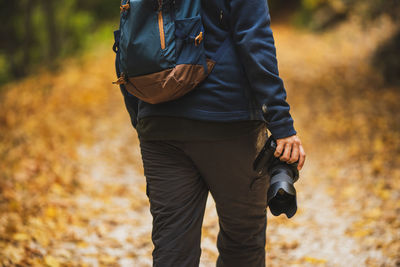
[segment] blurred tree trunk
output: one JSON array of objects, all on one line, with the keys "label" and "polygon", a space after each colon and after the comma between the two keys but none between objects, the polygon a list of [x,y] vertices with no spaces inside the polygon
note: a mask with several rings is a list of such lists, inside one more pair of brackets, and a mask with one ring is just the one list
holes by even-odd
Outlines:
[{"label": "blurred tree trunk", "polygon": [[284,22],[290,20],[290,19],[293,14],[301,5],[301,0],[288,0],[284,1],[278,0],[271,0],[267,1],[269,6],[271,17],[273,18],[274,22],[280,21]]},{"label": "blurred tree trunk", "polygon": [[36,3],[36,0],[26,0],[28,1],[24,1],[23,9],[24,19],[23,17],[24,24],[23,22],[24,27],[23,48],[23,60],[22,64],[24,67],[23,72],[23,76],[26,72],[28,67],[30,66],[31,62],[31,53],[33,42],[33,30],[34,32],[32,25],[32,12],[34,7]]},{"label": "blurred tree trunk", "polygon": [[400,27],[395,34],[376,49],[372,59],[373,66],[379,71],[381,72],[384,78],[386,84],[396,86],[400,86]]},{"label": "blurred tree trunk", "polygon": [[6,59],[8,66],[8,76],[12,78],[21,76],[18,61],[15,56],[21,42],[17,35],[16,25],[18,21],[18,16],[13,16],[16,10],[20,10],[21,6],[21,3],[14,1],[0,1],[0,16],[3,20],[3,24],[0,28],[0,34],[3,38],[0,38],[0,51]]},{"label": "blurred tree trunk", "polygon": [[48,54],[47,54],[49,62],[52,64],[54,63],[54,59],[59,55],[59,46],[57,28],[57,24],[55,16],[57,5],[54,4],[60,4],[60,2],[59,1],[49,0],[42,0],[43,8],[43,10],[45,17],[47,29],[48,43]]}]

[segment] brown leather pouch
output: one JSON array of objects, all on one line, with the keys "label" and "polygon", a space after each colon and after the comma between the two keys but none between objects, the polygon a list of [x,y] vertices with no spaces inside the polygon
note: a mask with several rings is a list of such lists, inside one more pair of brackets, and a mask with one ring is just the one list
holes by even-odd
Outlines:
[{"label": "brown leather pouch", "polygon": [[145,102],[152,104],[156,104],[176,99],[184,95],[195,88],[198,84],[204,80],[212,70],[215,64],[215,62],[207,58],[207,72],[205,72],[202,65],[180,64],[173,68],[164,70],[160,72],[134,77],[124,78],[124,83],[128,92]]}]

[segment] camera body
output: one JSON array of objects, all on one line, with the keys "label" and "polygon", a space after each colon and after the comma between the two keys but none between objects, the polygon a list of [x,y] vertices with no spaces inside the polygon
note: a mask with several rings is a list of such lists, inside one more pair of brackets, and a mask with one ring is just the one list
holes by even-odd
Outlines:
[{"label": "camera body", "polygon": [[253,169],[261,175],[265,175],[268,174],[270,178],[270,186],[267,195],[267,206],[269,206],[271,213],[275,216],[285,213],[288,218],[293,217],[297,210],[297,205],[296,192],[294,184],[299,178],[299,173],[297,169],[298,162],[291,164],[281,161],[277,158],[274,155],[277,145],[275,139],[270,135],[265,145],[255,160]]}]

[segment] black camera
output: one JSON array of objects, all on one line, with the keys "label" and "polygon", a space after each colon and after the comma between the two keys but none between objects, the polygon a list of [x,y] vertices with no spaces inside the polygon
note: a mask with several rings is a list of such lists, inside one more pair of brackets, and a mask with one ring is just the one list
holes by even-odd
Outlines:
[{"label": "black camera", "polygon": [[270,135],[265,145],[257,157],[254,163],[253,169],[261,175],[265,175],[268,174],[270,178],[270,186],[267,193],[267,206],[269,206],[271,213],[275,216],[285,213],[288,218],[291,218],[296,213],[297,209],[296,191],[294,185],[294,183],[299,179],[299,173],[297,169],[298,162],[290,164],[281,161],[273,155],[277,146],[275,139]]}]

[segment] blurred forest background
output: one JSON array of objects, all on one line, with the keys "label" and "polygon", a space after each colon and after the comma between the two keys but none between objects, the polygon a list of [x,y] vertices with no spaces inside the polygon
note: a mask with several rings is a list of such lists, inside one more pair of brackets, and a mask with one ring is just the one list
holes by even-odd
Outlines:
[{"label": "blurred forest background", "polygon": [[[94,35],[105,35],[117,25],[118,15],[115,11],[115,1],[102,0],[98,1],[90,0],[86,1],[68,0],[53,1],[49,0],[26,0],[8,2],[3,0],[0,4],[0,14],[4,21],[0,33],[3,37],[0,42],[0,84],[15,79],[23,77],[35,70],[37,66],[49,65],[53,68],[57,65],[58,59],[75,53],[94,41]],[[269,2],[271,12],[275,18],[282,17],[289,20],[295,25],[308,28],[317,31],[324,31],[347,19],[350,15],[359,15],[368,27],[368,22],[375,20],[383,14],[389,15],[399,26],[400,6],[398,0],[294,0],[282,1],[272,0]],[[374,63],[379,71],[383,72],[388,82],[394,82],[399,83],[399,58],[393,56],[400,45],[400,29],[376,50]]]},{"label": "blurred forest background", "polygon": [[[119,89],[110,84],[115,77],[112,33],[119,25],[119,1],[101,0],[22,0],[0,2],[1,25],[0,54],[0,266],[151,266],[151,222],[136,132],[131,127]],[[296,126],[308,155],[305,167],[297,184],[299,211],[293,219],[269,215],[267,254],[268,266],[400,266],[400,0],[270,0],[269,4],[281,77],[284,81]],[[217,217],[210,199],[204,221],[201,266],[214,266],[217,253],[215,245],[218,228]]]}]

